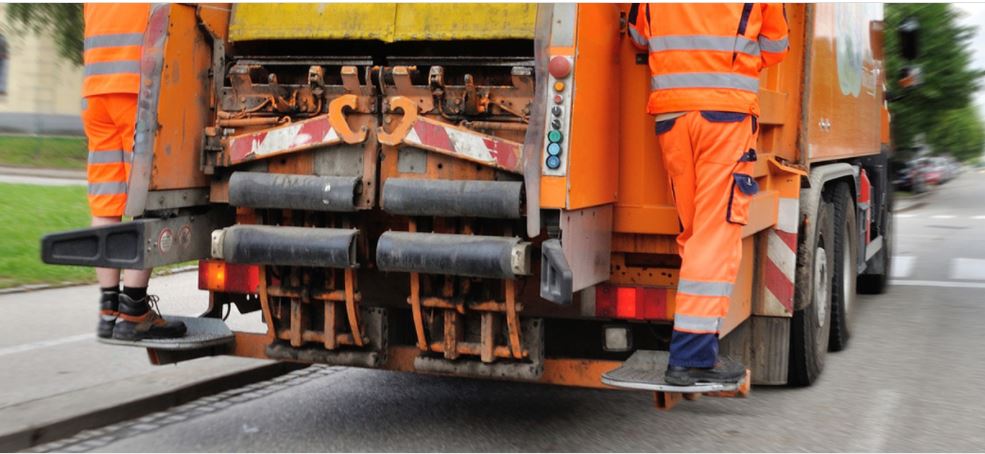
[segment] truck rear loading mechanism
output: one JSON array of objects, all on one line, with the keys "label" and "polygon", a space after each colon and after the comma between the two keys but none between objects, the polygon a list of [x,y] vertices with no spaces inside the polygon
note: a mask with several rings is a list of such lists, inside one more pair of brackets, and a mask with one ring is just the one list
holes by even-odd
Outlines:
[{"label": "truck rear loading mechanism", "polygon": [[[145,343],[155,364],[211,355],[228,355],[591,387],[655,390],[660,407],[701,394],[746,395],[750,384],[811,384],[821,372],[826,352],[847,346],[856,290],[879,293],[886,287],[893,240],[887,157],[890,151],[883,79],[881,7],[849,4],[787,5],[791,51],[784,62],[761,76],[761,131],[754,175],[762,189],[753,199],[744,233],[742,268],[722,330],[722,352],[740,358],[750,370],[741,386],[679,389],[660,384],[673,318],[679,260],[674,239],[679,226],[645,102],[648,91],[647,66],[624,36],[628,5],[602,4],[333,4],[238,4],[233,6],[155,5],[144,44],[138,130],[126,212],[134,222],[49,235],[42,240],[44,262],[137,269],[198,259],[200,288],[210,293],[210,309],[188,326],[194,335],[179,341]],[[262,311],[264,333],[232,332],[220,319],[228,304],[243,313]],[[847,32],[866,38],[839,44],[859,59],[845,61],[833,51]],[[856,96],[838,89],[847,71],[863,85]],[[854,9],[853,22],[832,30],[842,9]]]}]

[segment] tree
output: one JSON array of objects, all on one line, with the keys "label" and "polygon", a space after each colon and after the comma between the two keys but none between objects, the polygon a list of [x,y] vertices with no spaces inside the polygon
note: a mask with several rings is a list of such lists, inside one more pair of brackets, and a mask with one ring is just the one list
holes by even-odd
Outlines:
[{"label": "tree", "polygon": [[969,105],[963,108],[950,110],[944,113],[938,124],[928,135],[927,140],[937,154],[950,154],[959,160],[964,161],[970,160],[981,155],[985,144],[985,130],[977,110],[974,106]]},{"label": "tree", "polygon": [[6,7],[7,15],[13,26],[21,31],[30,31],[49,34],[53,36],[60,56],[78,65],[82,64],[84,31],[83,6],[79,3],[8,3]]},{"label": "tree", "polygon": [[[887,32],[885,37],[887,77],[891,92],[900,93],[896,79],[905,65],[915,64],[921,67],[923,82],[919,87],[908,91],[904,97],[891,103],[893,140],[898,149],[912,146],[915,137],[922,133],[926,135],[935,152],[966,153],[977,144],[980,153],[981,147],[980,138],[983,132],[979,116],[971,105],[973,95],[980,87],[980,81],[985,72],[972,68],[971,42],[976,32],[975,27],[960,26],[957,22],[959,12],[947,4],[908,4],[886,4],[885,19]],[[902,60],[896,30],[907,18],[915,18],[920,24],[919,41],[920,51],[915,63]]]}]

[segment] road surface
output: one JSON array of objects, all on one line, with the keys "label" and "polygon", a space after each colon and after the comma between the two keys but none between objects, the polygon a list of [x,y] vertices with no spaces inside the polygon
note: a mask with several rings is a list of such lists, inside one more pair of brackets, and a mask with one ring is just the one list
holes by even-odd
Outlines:
[{"label": "road surface", "polygon": [[985,444],[985,420],[981,395],[985,380],[985,182],[984,174],[968,173],[932,194],[924,206],[897,215],[898,239],[893,278],[897,284],[885,295],[860,297],[856,332],[847,351],[829,355],[823,377],[811,388],[755,387],[750,399],[704,399],[682,403],[669,412],[656,411],[647,393],[588,390],[426,376],[336,367],[309,368],[275,381],[217,396],[43,447],[55,450],[142,451],[805,451],[980,451]]}]

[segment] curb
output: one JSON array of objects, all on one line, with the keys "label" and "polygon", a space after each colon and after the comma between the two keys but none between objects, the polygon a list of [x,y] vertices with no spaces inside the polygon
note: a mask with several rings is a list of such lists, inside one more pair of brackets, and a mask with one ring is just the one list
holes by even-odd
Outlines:
[{"label": "curb", "polygon": [[926,202],[926,198],[934,191],[926,191],[926,192],[905,198],[907,199],[897,200],[893,212],[898,213],[908,211],[923,206]]},{"label": "curb", "polygon": [[259,366],[246,370],[192,384],[151,396],[105,408],[101,408],[41,424],[33,427],[6,434],[0,434],[0,452],[10,452],[28,449],[35,446],[71,436],[82,431],[96,428],[139,417],[186,403],[200,398],[271,379],[309,366],[308,365],[284,362]]},{"label": "curb", "polygon": [[86,172],[83,170],[53,169],[9,166],[0,166],[0,175],[10,175],[61,179],[72,180],[86,180]]},{"label": "curb", "polygon": [[[84,286],[96,283],[95,281],[92,282],[67,282],[51,284],[31,284],[4,289],[0,289],[0,296],[11,294],[21,293],[35,291],[62,288],[76,286]],[[151,277],[165,276],[185,272],[194,271],[198,269],[198,265],[190,265],[171,269],[165,269],[154,273]]]}]

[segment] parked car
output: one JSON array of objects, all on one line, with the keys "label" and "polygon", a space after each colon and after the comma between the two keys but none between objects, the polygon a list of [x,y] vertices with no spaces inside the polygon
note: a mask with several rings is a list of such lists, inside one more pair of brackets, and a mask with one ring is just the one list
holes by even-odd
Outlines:
[{"label": "parked car", "polygon": [[921,166],[916,159],[904,162],[894,162],[894,175],[893,184],[896,190],[913,192],[914,193],[921,193],[927,191],[927,183]]}]

